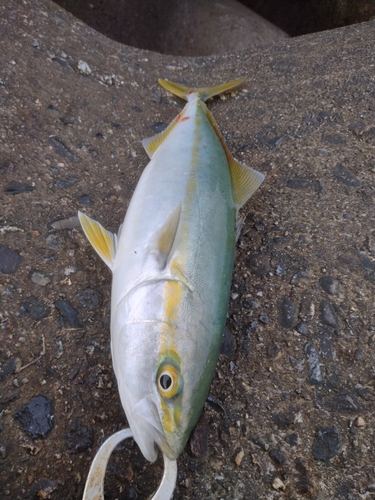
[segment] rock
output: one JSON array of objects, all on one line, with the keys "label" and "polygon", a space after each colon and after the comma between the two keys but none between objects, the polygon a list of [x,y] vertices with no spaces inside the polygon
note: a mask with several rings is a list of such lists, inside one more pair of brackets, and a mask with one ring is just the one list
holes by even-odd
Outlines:
[{"label": "rock", "polygon": [[315,347],[312,344],[308,343],[305,346],[305,351],[307,355],[307,359],[309,364],[309,370],[308,381],[313,384],[321,384],[323,380],[320,364],[319,354]]},{"label": "rock", "polygon": [[235,457],[235,462],[238,467],[241,463],[243,459],[245,454],[244,455],[244,450],[241,448],[238,452]]},{"label": "rock", "polygon": [[357,187],[361,186],[361,181],[346,167],[342,164],[338,163],[334,169],[333,172],[333,176],[340,182],[346,185],[347,186],[353,187]]},{"label": "rock", "polygon": [[285,297],[280,301],[279,305],[280,317],[279,321],[281,326],[288,329],[293,327],[295,319],[296,309],[295,304],[291,300]]},{"label": "rock", "polygon": [[4,380],[6,376],[16,373],[19,369],[22,364],[21,358],[15,357],[13,358],[12,358],[8,361],[1,367],[0,374],[0,380]]},{"label": "rock", "polygon": [[276,477],[275,477],[272,483],[272,487],[276,490],[285,490],[285,485],[281,480],[280,478]]},{"label": "rock", "polygon": [[65,300],[59,300],[54,303],[56,307],[64,318],[69,322],[72,327],[77,328],[83,328],[84,326],[79,317],[78,313],[75,308],[73,308],[69,302]]},{"label": "rock", "polygon": [[222,341],[220,350],[220,354],[222,354],[228,357],[229,358],[233,358],[235,351],[235,345],[233,336],[231,332],[228,327],[225,327]]},{"label": "rock", "polygon": [[322,300],[320,304],[320,318],[321,322],[325,325],[330,326],[336,329],[340,329],[340,322],[338,317],[332,304],[327,300]]},{"label": "rock", "polygon": [[307,323],[305,322],[301,321],[295,326],[296,331],[302,335],[306,335],[308,334],[308,330]]},{"label": "rock", "polygon": [[11,274],[15,273],[18,267],[22,261],[22,257],[16,252],[5,246],[0,245],[0,272],[4,274]]},{"label": "rock", "polygon": [[54,481],[50,479],[41,479],[33,483],[29,491],[29,498],[41,500],[46,500],[51,499],[56,497],[52,494],[59,488],[58,484]]},{"label": "rock", "polygon": [[286,457],[282,451],[276,449],[272,449],[269,451],[269,455],[275,464],[275,465],[279,467],[285,465],[286,461]]},{"label": "rock", "polygon": [[85,195],[81,195],[78,199],[79,203],[89,206],[92,206],[93,204],[91,199],[89,195],[83,194]]},{"label": "rock", "polygon": [[50,315],[51,309],[49,305],[44,302],[38,300],[34,298],[30,298],[30,299],[21,303],[20,307],[22,312],[27,315],[31,316],[33,319],[38,321]]},{"label": "rock", "polygon": [[82,306],[89,309],[94,309],[100,305],[101,303],[101,298],[100,294],[96,291],[91,289],[86,289],[81,291],[78,295],[78,299]]},{"label": "rock", "polygon": [[49,248],[58,250],[63,249],[65,245],[65,241],[63,237],[54,234],[50,234],[47,238],[46,241],[47,245]]},{"label": "rock", "polygon": [[260,314],[258,317],[259,321],[264,324],[268,324],[269,323],[269,319],[267,315],[263,314]]},{"label": "rock", "polygon": [[34,396],[27,405],[23,406],[20,410],[17,411],[14,417],[19,423],[23,430],[34,439],[41,437],[45,438],[54,426],[54,415],[53,402],[45,397],[40,395],[41,396]]},{"label": "rock", "polygon": [[285,437],[285,441],[292,447],[294,447],[297,445],[298,441],[298,434],[296,433],[292,433]]},{"label": "rock", "polygon": [[319,279],[319,283],[323,290],[327,293],[331,295],[336,295],[338,292],[339,287],[340,283],[339,281],[331,276],[325,275],[327,276],[323,276]]},{"label": "rock", "polygon": [[81,158],[70,149],[64,142],[61,138],[55,136],[51,136],[49,139],[50,143],[57,154],[65,159],[66,159],[73,163],[77,163],[81,162]]},{"label": "rock", "polygon": [[365,421],[362,417],[358,416],[360,417],[357,417],[355,421],[355,425],[358,427],[365,427],[366,425]]},{"label": "rock", "polygon": [[124,493],[119,497],[119,500],[136,500],[140,497],[135,489],[136,488],[131,487],[127,489],[126,489]]},{"label": "rock", "polygon": [[35,187],[27,183],[22,182],[12,181],[4,188],[4,193],[14,195],[22,193],[34,191]]},{"label": "rock", "polygon": [[342,447],[342,444],[338,428],[335,426],[330,427],[321,427],[317,429],[317,438],[314,442],[312,446],[312,452],[315,459],[323,461],[327,461],[337,455],[340,451]]},{"label": "rock", "polygon": [[84,451],[92,446],[94,433],[92,427],[83,425],[79,419],[75,419],[71,424],[68,431],[65,435],[65,440],[67,445],[70,452],[75,453]]},{"label": "rock", "polygon": [[39,272],[34,272],[31,277],[32,282],[38,285],[42,286],[46,286],[51,281],[50,278]]},{"label": "rock", "polygon": [[85,61],[81,60],[80,60],[77,65],[78,70],[82,75],[87,76],[91,74],[92,72],[92,71],[89,66]]}]

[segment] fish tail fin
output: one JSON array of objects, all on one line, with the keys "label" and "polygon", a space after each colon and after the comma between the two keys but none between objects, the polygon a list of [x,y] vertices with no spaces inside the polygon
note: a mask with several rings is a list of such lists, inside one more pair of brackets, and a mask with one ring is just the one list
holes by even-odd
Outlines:
[{"label": "fish tail fin", "polygon": [[173,94],[186,100],[188,100],[189,94],[194,94],[198,95],[201,100],[204,101],[214,96],[238,87],[244,83],[245,77],[240,79],[236,80],[222,84],[217,86],[204,88],[191,88],[183,86],[167,80],[161,79],[158,80],[159,84],[164,88]]}]

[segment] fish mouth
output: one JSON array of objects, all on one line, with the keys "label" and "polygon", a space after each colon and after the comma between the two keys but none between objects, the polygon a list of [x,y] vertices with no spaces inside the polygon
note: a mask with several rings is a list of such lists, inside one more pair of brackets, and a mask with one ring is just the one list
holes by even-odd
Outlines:
[{"label": "fish mouth", "polygon": [[142,452],[145,458],[151,462],[155,462],[157,458],[157,451],[155,444],[159,447],[161,451],[171,459],[175,459],[176,455],[168,443],[160,418],[159,413],[153,395],[149,394],[137,401],[134,398],[129,390],[120,390],[121,401],[130,427],[134,438]]}]

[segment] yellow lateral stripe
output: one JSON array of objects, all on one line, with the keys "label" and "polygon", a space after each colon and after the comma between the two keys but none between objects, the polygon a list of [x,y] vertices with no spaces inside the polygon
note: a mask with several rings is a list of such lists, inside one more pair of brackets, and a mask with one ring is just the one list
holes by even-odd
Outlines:
[{"label": "yellow lateral stripe", "polygon": [[181,85],[167,80],[161,79],[158,80],[159,84],[164,88],[170,92],[188,101],[188,95],[192,93],[198,94],[199,98],[204,101],[214,96],[238,87],[244,83],[245,78],[240,79],[236,80],[222,84],[213,87],[199,88],[192,88],[186,87]]},{"label": "yellow lateral stripe", "polygon": [[116,235],[115,235],[108,231],[98,222],[92,219],[80,212],[77,213],[84,232],[90,243],[98,254],[111,270],[114,263],[116,251]]},{"label": "yellow lateral stripe", "polygon": [[249,198],[253,195],[256,190],[262,183],[264,179],[264,175],[248,166],[241,163],[234,159],[229,150],[220,132],[213,116],[204,103],[201,103],[208,119],[221,143],[227,158],[230,170],[232,183],[233,195],[237,209],[244,205]]}]

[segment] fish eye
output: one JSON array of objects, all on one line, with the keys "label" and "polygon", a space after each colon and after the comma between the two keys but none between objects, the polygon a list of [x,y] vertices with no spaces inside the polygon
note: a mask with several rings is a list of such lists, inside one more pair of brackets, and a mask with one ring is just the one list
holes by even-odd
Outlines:
[{"label": "fish eye", "polygon": [[178,372],[174,366],[170,365],[163,365],[159,370],[157,376],[157,384],[158,390],[161,396],[167,398],[172,398],[178,394],[181,390],[182,386],[181,382],[181,378]]}]

